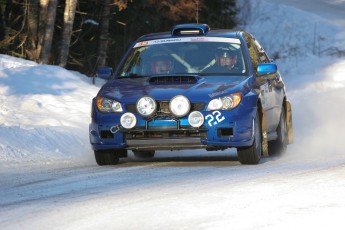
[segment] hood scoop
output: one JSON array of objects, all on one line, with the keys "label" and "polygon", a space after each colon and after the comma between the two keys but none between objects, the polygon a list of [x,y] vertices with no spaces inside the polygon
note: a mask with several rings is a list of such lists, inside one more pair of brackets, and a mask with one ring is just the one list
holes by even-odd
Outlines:
[{"label": "hood scoop", "polygon": [[150,78],[149,81],[150,84],[159,85],[180,84],[194,84],[197,82],[197,78],[194,76],[156,76]]}]

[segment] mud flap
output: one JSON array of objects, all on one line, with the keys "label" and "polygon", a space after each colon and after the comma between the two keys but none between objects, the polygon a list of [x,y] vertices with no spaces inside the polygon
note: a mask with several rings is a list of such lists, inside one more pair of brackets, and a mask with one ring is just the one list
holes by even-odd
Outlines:
[{"label": "mud flap", "polygon": [[269,156],[268,152],[268,148],[267,133],[266,116],[265,112],[266,111],[262,110],[261,126],[262,134],[262,144],[261,142],[262,148],[262,152],[263,156]]},{"label": "mud flap", "polygon": [[286,101],[286,110],[285,108],[286,114],[286,120],[288,139],[288,144],[292,144],[293,142],[293,127],[292,114],[291,103],[288,101]]}]

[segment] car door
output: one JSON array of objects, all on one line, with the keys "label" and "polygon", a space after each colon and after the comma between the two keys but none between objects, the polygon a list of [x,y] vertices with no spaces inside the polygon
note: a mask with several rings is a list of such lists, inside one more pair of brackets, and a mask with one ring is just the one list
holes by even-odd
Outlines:
[{"label": "car door", "polygon": [[[281,97],[282,93],[282,87],[278,88],[277,79],[280,79],[280,75],[278,71],[274,76],[263,77],[263,78],[257,81],[259,84],[260,96],[261,102],[263,107],[266,112],[267,129],[268,133],[275,131],[277,127],[279,121],[282,101]],[[252,62],[254,75],[256,71],[257,66],[261,63],[269,63],[270,60],[264,50],[261,46],[257,40],[251,36],[247,36],[246,42],[249,50],[250,56]]]}]

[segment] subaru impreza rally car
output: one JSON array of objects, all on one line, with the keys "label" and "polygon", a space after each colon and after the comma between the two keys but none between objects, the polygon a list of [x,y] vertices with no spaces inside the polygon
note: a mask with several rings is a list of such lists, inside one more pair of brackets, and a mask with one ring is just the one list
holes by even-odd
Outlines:
[{"label": "subaru impreza rally car", "polygon": [[243,164],[258,164],[262,156],[267,156],[275,152],[282,152],[293,140],[293,133],[291,105],[287,98],[285,86],[276,64],[271,61],[261,45],[250,33],[242,31],[212,30],[205,24],[182,24],[174,27],[169,32],[150,34],[140,37],[129,49],[114,73],[108,68],[98,69],[97,76],[108,79],[92,102],[91,123],[89,127],[90,142],[98,165],[117,164],[120,157],[127,157],[127,151],[131,150],[136,157],[153,157],[156,150],[205,149],[210,151],[223,150],[229,148],[237,148],[238,160]]}]

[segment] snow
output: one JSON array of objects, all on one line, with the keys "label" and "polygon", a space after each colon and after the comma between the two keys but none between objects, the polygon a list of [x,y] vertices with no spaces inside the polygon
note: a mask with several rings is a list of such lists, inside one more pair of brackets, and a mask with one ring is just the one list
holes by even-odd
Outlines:
[{"label": "snow", "polygon": [[99,24],[99,23],[92,19],[88,19],[84,21],[83,24],[90,24],[96,26],[100,25]]},{"label": "snow", "polygon": [[[91,79],[79,73],[66,70],[57,66],[44,65],[0,54],[0,229],[209,229],[309,229],[313,228],[344,229],[342,215],[345,210],[345,158],[342,133],[345,128],[345,119],[341,119],[345,111],[345,58],[336,54],[345,49],[344,16],[345,0],[306,0],[302,1],[288,0],[251,0],[253,11],[251,15],[240,15],[246,21],[241,27],[253,33],[272,56],[279,57],[276,61],[287,85],[288,95],[293,107],[294,133],[294,142],[283,155],[263,158],[259,165],[252,166],[240,165],[234,151],[215,152],[191,151],[158,152],[156,157],[151,161],[138,160],[131,154],[117,166],[97,167],[88,140],[88,128],[91,101],[103,83],[99,78],[94,86]],[[243,5],[250,0],[241,0]]]},{"label": "snow", "polygon": [[76,159],[78,158],[82,159],[91,154],[87,138],[90,106],[91,100],[100,87],[90,84],[91,80],[75,72],[71,72],[57,66],[43,65],[38,65],[33,62],[15,58],[10,56],[0,55],[0,104],[1,108],[0,113],[0,133],[1,137],[0,150],[0,164],[3,167],[12,163],[17,163],[21,164],[29,162],[36,163],[47,163],[59,161],[65,161],[72,158]]}]

